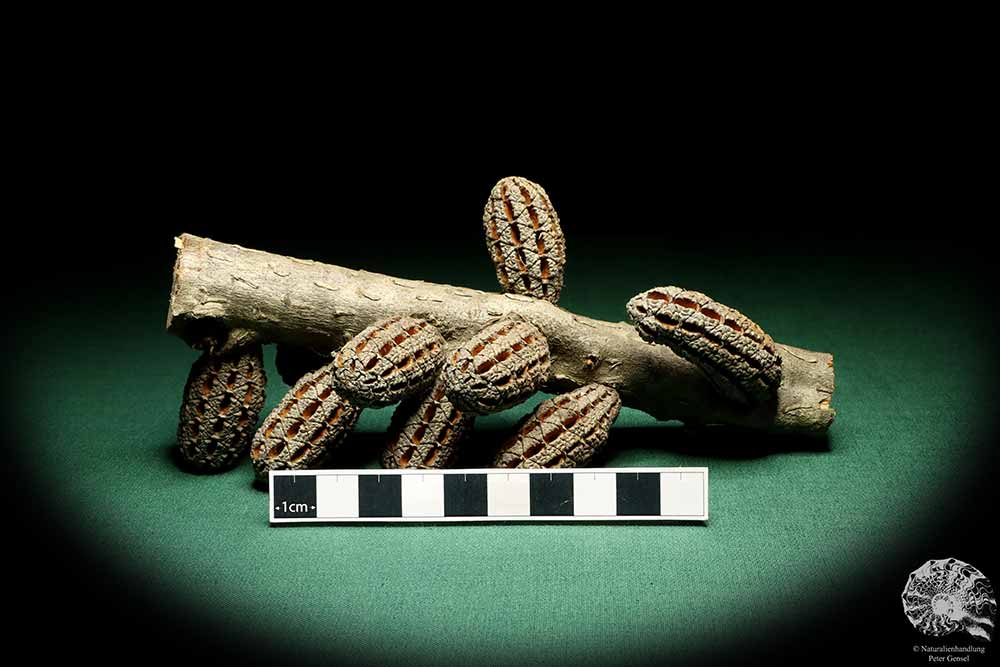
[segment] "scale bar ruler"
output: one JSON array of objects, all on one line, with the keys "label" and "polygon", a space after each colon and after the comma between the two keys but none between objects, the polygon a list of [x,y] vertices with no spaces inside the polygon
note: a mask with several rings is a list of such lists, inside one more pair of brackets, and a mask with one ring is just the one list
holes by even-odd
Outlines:
[{"label": "scale bar ruler", "polygon": [[270,471],[270,521],[272,525],[307,523],[411,522],[640,521],[697,522],[708,521],[708,467],[674,468],[584,468],[553,470],[538,469],[348,470]]}]

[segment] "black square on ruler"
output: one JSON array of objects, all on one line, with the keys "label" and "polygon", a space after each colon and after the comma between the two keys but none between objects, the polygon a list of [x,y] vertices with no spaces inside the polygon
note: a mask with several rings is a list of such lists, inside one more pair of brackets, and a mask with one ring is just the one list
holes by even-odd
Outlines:
[{"label": "black square on ruler", "polygon": [[359,517],[402,517],[401,496],[401,475],[384,475],[371,474],[358,476],[359,509]]},{"label": "black square on ruler", "polygon": [[657,516],[661,514],[660,483],[660,473],[616,473],[617,515],[622,516]]},{"label": "black square on ruler", "polygon": [[312,475],[282,475],[272,477],[272,497],[274,504],[274,518],[315,518],[317,514],[316,503],[316,477]]},{"label": "black square on ruler", "polygon": [[551,473],[542,472],[531,474],[529,482],[530,490],[530,516],[556,516],[573,515],[574,511],[573,494],[573,473]]},{"label": "black square on ruler", "polygon": [[485,474],[446,473],[444,479],[444,510],[445,516],[487,516],[487,479]]}]

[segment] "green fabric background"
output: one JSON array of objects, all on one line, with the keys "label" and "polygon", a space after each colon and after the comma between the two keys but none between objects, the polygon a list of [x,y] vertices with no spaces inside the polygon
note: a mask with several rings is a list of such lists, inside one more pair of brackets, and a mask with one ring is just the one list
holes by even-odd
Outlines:
[{"label": "green fabric background", "polygon": [[[572,254],[562,306],[590,316],[623,320],[626,299],[656,284],[678,284],[706,292],[752,316],[779,341],[834,353],[837,385],[832,404],[839,413],[827,440],[808,444],[741,434],[694,436],[626,408],[615,427],[606,466],[709,466],[711,521],[705,526],[615,525],[430,525],[270,528],[265,494],[252,488],[249,462],[219,476],[194,476],[180,471],[171,460],[180,395],[195,352],[164,332],[170,264],[152,268],[157,277],[102,295],[100,319],[92,316],[93,303],[36,312],[8,380],[41,400],[24,401],[15,414],[30,448],[34,482],[49,490],[70,531],[121,574],[122,586],[148,588],[179,616],[245,643],[284,647],[294,656],[373,657],[412,663],[555,659],[601,663],[665,654],[681,656],[729,648],[778,628],[790,612],[805,618],[849,587],[864,586],[883,555],[932,529],[936,515],[954,503],[991,432],[993,408],[983,398],[996,374],[986,318],[967,279],[897,263],[837,256],[742,258],[674,251],[603,263],[604,248]],[[363,258],[348,266],[493,290],[489,263],[480,255],[446,262]],[[344,445],[343,467],[371,467],[392,408],[364,413],[355,436]],[[481,420],[479,442],[491,442],[540,398],[511,412]],[[268,411],[284,392],[268,347]]]}]

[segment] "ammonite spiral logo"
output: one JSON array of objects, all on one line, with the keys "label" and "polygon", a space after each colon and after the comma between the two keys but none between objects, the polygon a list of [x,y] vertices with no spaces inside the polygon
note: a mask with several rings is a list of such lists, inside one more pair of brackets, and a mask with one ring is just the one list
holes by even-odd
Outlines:
[{"label": "ammonite spiral logo", "polygon": [[938,637],[962,631],[987,641],[991,639],[996,613],[996,599],[990,582],[977,568],[954,558],[943,560],[930,560],[910,574],[902,595],[904,611],[913,626],[923,634]]}]

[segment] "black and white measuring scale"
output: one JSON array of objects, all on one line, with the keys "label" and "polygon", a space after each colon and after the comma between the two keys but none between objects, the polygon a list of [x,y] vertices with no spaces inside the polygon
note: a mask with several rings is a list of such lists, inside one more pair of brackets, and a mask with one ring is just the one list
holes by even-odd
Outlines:
[{"label": "black and white measuring scale", "polygon": [[409,522],[640,521],[701,522],[708,521],[708,468],[701,467],[659,468],[584,468],[553,470],[518,469],[386,470],[363,469],[349,470],[270,471],[270,521],[272,525],[307,523]]}]

